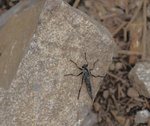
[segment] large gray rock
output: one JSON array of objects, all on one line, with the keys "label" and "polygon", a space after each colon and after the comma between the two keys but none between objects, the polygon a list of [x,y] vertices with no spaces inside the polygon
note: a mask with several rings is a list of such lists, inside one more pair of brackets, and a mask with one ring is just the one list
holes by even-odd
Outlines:
[{"label": "large gray rock", "polygon": [[6,13],[1,16],[0,19],[0,66],[0,88],[8,89],[12,80],[15,75],[20,62],[24,54],[27,50],[29,47],[29,43],[35,31],[36,25],[37,27],[38,20],[44,1],[42,0],[27,0],[23,2],[21,2],[15,6]]},{"label": "large gray rock", "polygon": [[[79,73],[80,71],[70,62],[70,58],[76,62],[81,66],[85,63],[84,54],[86,52],[89,65],[90,69],[94,63],[98,58],[99,60],[94,69],[92,74],[100,75],[104,75],[106,70],[107,70],[112,58],[115,45],[111,36],[107,30],[101,25],[92,20],[85,14],[71,7],[67,4],[60,0],[47,0],[43,8],[42,13],[40,17],[40,22],[37,29],[32,41],[31,41],[29,50],[28,51],[23,58],[18,68],[16,76],[13,80],[9,89],[9,90],[0,89],[0,119],[1,125],[5,126],[14,125],[39,125],[62,126],[76,126],[81,123],[80,114],[84,105],[90,106],[92,105],[92,101],[89,96],[86,89],[85,84],[84,84],[80,94],[80,98],[81,99],[77,100],[78,91],[81,84],[81,77],[70,77],[72,76],[65,77],[64,75],[68,73]],[[100,85],[101,78],[92,78],[92,84],[93,96],[95,97]]]}]

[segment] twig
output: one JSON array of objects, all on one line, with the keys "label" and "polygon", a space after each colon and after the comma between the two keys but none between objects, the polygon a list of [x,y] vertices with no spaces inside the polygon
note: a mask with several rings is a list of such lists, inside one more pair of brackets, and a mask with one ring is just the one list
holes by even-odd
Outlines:
[{"label": "twig", "polygon": [[130,98],[125,104],[124,106],[126,106],[131,103],[134,99],[135,98]]},{"label": "twig", "polygon": [[117,109],[118,111],[119,109],[115,96],[114,98],[114,96],[113,94],[112,96],[111,96]]},{"label": "twig", "polygon": [[104,20],[110,18],[112,18],[118,16],[118,14],[114,13],[113,14],[105,15],[100,17],[100,20]]},{"label": "twig", "polygon": [[125,11],[126,17],[128,17],[129,8],[128,7],[128,0],[126,0],[126,4]]},{"label": "twig", "polygon": [[147,27],[146,29],[147,23],[147,19],[146,8],[147,0],[144,0],[143,9],[143,16],[144,26],[143,31],[142,44],[142,59],[145,59],[146,57],[146,41]]},{"label": "twig", "polygon": [[124,38],[125,43],[127,40],[127,29],[125,27],[123,30],[124,34],[123,32]]},{"label": "twig", "polygon": [[123,83],[126,81],[121,78],[109,72],[107,72],[108,75],[116,79],[121,81]]},{"label": "twig", "polygon": [[150,109],[150,105],[147,99],[145,99],[145,101],[146,107]]},{"label": "twig", "polygon": [[106,107],[106,112],[108,112],[110,108],[110,99],[108,99],[107,108]]},{"label": "twig", "polygon": [[142,6],[143,1],[141,1],[140,5],[139,5],[134,14],[132,18],[124,29],[124,41],[127,41],[127,31],[132,22],[134,21],[140,10]]},{"label": "twig", "polygon": [[80,0],[75,0],[74,4],[73,5],[74,8],[78,7]]},{"label": "twig", "polygon": [[118,84],[118,100],[120,100],[120,95],[121,89],[120,84]]},{"label": "twig", "polygon": [[130,119],[126,119],[124,126],[129,126],[130,124]]},{"label": "twig", "polygon": [[121,54],[130,55],[134,55],[141,56],[142,54],[143,53],[133,51],[123,50],[118,50],[118,53]]},{"label": "twig", "polygon": [[140,10],[142,6],[143,1],[141,1],[140,5],[139,5],[134,14],[132,18],[129,22],[126,27],[127,30],[128,28],[133,21],[134,21]]},{"label": "twig", "polygon": [[127,22],[123,22],[112,34],[114,36],[127,24]]}]

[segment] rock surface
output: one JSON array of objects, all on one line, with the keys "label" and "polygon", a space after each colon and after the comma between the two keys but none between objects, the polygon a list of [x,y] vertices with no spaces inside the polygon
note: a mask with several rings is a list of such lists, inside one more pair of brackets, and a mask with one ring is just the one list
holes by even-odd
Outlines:
[{"label": "rock surface", "polygon": [[[40,17],[40,21],[37,29],[28,51],[23,58],[18,68],[16,76],[13,80],[9,89],[8,90],[0,89],[0,119],[1,125],[7,126],[12,125],[39,125],[62,126],[77,126],[81,124],[81,121],[79,116],[82,109],[84,105],[91,106],[92,102],[87,92],[86,88],[84,83],[80,96],[81,99],[77,100],[78,91],[81,84],[81,77],[64,77],[65,74],[69,73],[73,73],[75,74],[80,72],[75,65],[70,62],[70,59],[74,60],[80,67],[86,62],[84,56],[85,51],[87,54],[87,58],[90,69],[94,63],[98,58],[99,60],[92,72],[96,75],[104,75],[106,70],[107,70],[112,58],[115,45],[111,36],[109,33],[102,25],[98,24],[83,13],[71,7],[67,4],[60,0],[47,0],[44,6]],[[101,78],[92,78],[92,84],[93,96],[95,97],[100,85]]]},{"label": "rock surface", "polygon": [[132,81],[133,85],[139,93],[139,94],[149,98],[150,96],[150,63],[148,62],[144,62],[140,63],[137,63],[134,68],[130,71],[129,76],[130,80]]},{"label": "rock surface", "polygon": [[44,1],[40,0],[27,0],[23,2],[21,2],[15,6],[6,13],[1,16],[0,19],[0,88],[8,89],[12,80],[15,75],[20,62],[24,54],[27,50],[29,47],[29,42],[31,39],[33,35],[38,22],[38,20]]}]

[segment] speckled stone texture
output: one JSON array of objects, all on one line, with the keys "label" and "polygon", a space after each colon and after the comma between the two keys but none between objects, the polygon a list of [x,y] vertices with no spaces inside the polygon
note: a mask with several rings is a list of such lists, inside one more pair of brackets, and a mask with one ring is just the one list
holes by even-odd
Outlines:
[{"label": "speckled stone texture", "polygon": [[22,2],[19,3],[1,16],[0,19],[0,54],[1,52],[0,59],[0,88],[8,89],[13,78],[15,77],[17,69],[22,58],[26,51],[28,50],[30,42],[37,26],[39,16],[44,3],[44,0],[24,0],[26,1]]},{"label": "speckled stone texture", "polygon": [[[92,102],[87,92],[85,85],[83,85],[80,96],[80,100],[77,100],[78,91],[81,84],[81,77],[65,77],[64,75],[68,73],[76,73],[74,74],[81,72],[70,62],[70,58],[76,62],[81,66],[85,63],[84,54],[86,52],[89,65],[90,69],[94,62],[98,59],[100,60],[96,65],[93,71],[93,74],[98,75],[105,75],[105,72],[111,62],[114,48],[116,47],[110,34],[102,25],[98,24],[83,13],[71,7],[67,4],[60,0],[47,0],[43,8],[40,18],[38,27],[32,41],[31,41],[29,50],[25,55],[20,64],[16,76],[13,80],[9,89],[9,90],[0,89],[0,119],[1,125],[6,126],[18,125],[19,126],[35,126],[39,125],[42,126],[78,126],[83,119],[78,118],[82,109],[84,105],[91,106]],[[102,79],[102,78],[92,78],[92,87],[94,98],[98,90]]]},{"label": "speckled stone texture", "polygon": [[143,62],[141,63],[137,63],[134,68],[130,71],[129,76],[130,80],[132,81],[133,85],[139,93],[139,94],[144,96],[150,98],[150,63],[148,62]]}]

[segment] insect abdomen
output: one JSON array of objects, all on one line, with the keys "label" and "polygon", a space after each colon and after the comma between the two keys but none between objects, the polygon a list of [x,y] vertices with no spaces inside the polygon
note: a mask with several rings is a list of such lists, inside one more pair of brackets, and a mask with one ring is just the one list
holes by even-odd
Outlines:
[{"label": "insect abdomen", "polygon": [[92,90],[90,80],[90,78],[85,78],[85,80],[87,91],[91,99],[93,100]]}]

